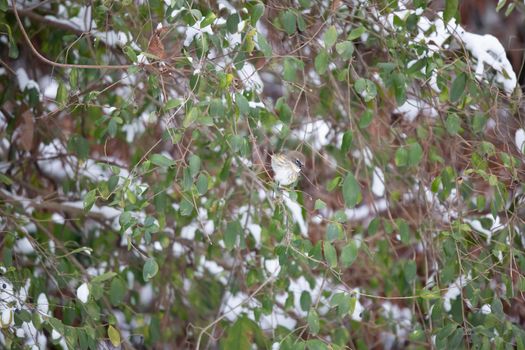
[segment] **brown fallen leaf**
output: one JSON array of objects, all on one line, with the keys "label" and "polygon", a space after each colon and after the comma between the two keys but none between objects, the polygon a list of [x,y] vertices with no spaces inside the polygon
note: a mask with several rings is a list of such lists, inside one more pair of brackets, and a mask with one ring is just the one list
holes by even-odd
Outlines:
[{"label": "brown fallen leaf", "polygon": [[23,149],[27,151],[31,151],[33,145],[34,131],[34,119],[32,114],[30,110],[26,110],[22,115],[22,120],[19,126],[20,131],[19,134],[19,141]]},{"label": "brown fallen leaf", "polygon": [[156,29],[149,41],[148,46],[147,52],[154,55],[160,59],[165,59],[167,56],[164,45],[163,46],[162,39],[163,35],[167,32],[167,28],[166,27],[163,27]]}]

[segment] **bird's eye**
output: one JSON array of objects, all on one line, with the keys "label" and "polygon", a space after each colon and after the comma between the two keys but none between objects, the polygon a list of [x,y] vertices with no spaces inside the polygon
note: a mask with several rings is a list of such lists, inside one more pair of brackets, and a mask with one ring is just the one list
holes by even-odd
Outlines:
[{"label": "bird's eye", "polygon": [[295,163],[300,169],[301,167],[302,169],[303,165],[300,160],[297,159],[296,158]]}]

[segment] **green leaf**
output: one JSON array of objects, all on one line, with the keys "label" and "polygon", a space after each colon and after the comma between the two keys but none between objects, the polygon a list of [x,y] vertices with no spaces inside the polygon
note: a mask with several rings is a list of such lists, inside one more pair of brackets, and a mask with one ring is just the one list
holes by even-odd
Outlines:
[{"label": "green leaf", "polygon": [[422,58],[414,63],[409,67],[408,68],[407,73],[411,75],[415,73],[416,73],[420,72],[423,68],[427,66],[428,60],[427,58]]},{"label": "green leaf", "polygon": [[300,305],[302,310],[304,311],[308,311],[310,308],[312,301],[310,293],[308,291],[304,291],[301,293],[300,300]]},{"label": "green leaf", "polygon": [[[464,333],[463,328],[460,327],[455,330],[453,335],[452,337],[448,339],[448,348],[452,350],[457,350],[464,349],[467,347],[463,345],[464,337]],[[496,344],[496,348],[503,348],[503,346],[499,347]]]},{"label": "green leaf", "polygon": [[182,185],[183,191],[187,191],[186,192],[190,191],[190,190],[193,185],[193,178],[191,175],[191,173],[189,167],[183,169]]},{"label": "green leaf", "polygon": [[473,118],[472,121],[472,131],[475,133],[479,133],[483,132],[484,129],[488,119],[484,114],[480,113],[476,113]]},{"label": "green leaf", "polygon": [[350,295],[346,293],[338,293],[336,294],[335,294],[330,302],[331,307],[336,306],[337,306],[337,313],[339,317],[344,317],[347,315],[352,315],[353,311],[355,307],[355,301],[353,304],[352,299],[356,299],[351,297],[350,296]]},{"label": "green leaf", "polygon": [[227,335],[221,342],[221,349],[244,350],[250,350],[258,338],[259,339],[264,338],[261,330],[257,324],[243,315],[244,316],[239,317],[232,326],[228,328]]},{"label": "green leaf", "polygon": [[297,27],[300,32],[304,32],[306,29],[306,22],[304,20],[303,16],[300,14],[298,14],[297,17]]},{"label": "green leaf", "polygon": [[154,154],[150,157],[150,161],[154,164],[160,167],[165,168],[170,167],[176,164],[177,163],[173,160],[161,154]]},{"label": "green leaf", "polygon": [[9,7],[7,1],[8,0],[0,0],[0,11],[5,12],[9,9]]},{"label": "green leaf", "polygon": [[355,310],[355,307],[357,303],[357,298],[355,297],[350,297],[349,301],[348,312],[348,316],[349,314],[351,318]]},{"label": "green leaf", "polygon": [[239,135],[233,135],[231,138],[231,147],[234,152],[241,152],[246,144],[247,144],[247,142],[245,138]]},{"label": "green leaf", "polygon": [[448,23],[450,19],[454,18],[456,16],[458,8],[458,0],[445,0],[445,7],[443,15],[444,23]]},{"label": "green leaf", "polygon": [[397,73],[392,76],[392,82],[397,104],[399,105],[403,105],[406,101],[406,85],[404,76],[398,73]]},{"label": "green leaf", "polygon": [[2,173],[0,173],[0,182],[4,183],[4,184],[9,186],[13,184],[13,182],[11,178],[7,176]]},{"label": "green leaf", "polygon": [[401,147],[397,149],[395,153],[395,158],[394,158],[396,166],[399,167],[403,167],[408,165],[408,152],[406,147]]},{"label": "green leaf", "polygon": [[415,261],[410,260],[406,262],[403,273],[406,281],[408,282],[406,283],[410,283],[414,281],[417,275],[417,267]]},{"label": "green leaf", "polygon": [[330,267],[335,268],[337,265],[337,253],[335,249],[331,243],[324,240],[323,245],[325,258]]},{"label": "green leaf", "polygon": [[352,208],[360,202],[361,196],[360,187],[353,174],[349,172],[346,176],[343,183],[343,196],[345,203],[348,208]]},{"label": "green leaf", "polygon": [[341,150],[343,153],[347,153],[350,149],[351,145],[352,145],[353,137],[352,131],[346,131],[343,135],[342,143],[341,146]]},{"label": "green leaf", "polygon": [[333,214],[332,218],[335,222],[342,223],[346,222],[348,219],[348,218],[344,210],[338,210]]},{"label": "green leaf", "polygon": [[406,146],[401,147],[396,150],[395,157],[395,163],[397,167],[413,166],[418,165],[422,158],[423,150],[419,144],[419,143],[415,142]]},{"label": "green leaf", "polygon": [[366,29],[362,26],[361,26],[352,30],[346,39],[351,41],[356,39],[366,32]]},{"label": "green leaf", "polygon": [[108,124],[108,133],[113,137],[115,137],[117,132],[117,128],[118,128],[116,119],[115,118],[111,118]]},{"label": "green leaf", "polygon": [[57,90],[56,99],[57,103],[62,106],[66,104],[68,99],[68,93],[66,85],[61,81],[60,80],[59,85]]},{"label": "green leaf", "polygon": [[355,83],[354,87],[356,91],[365,101],[366,102],[368,102],[372,100],[376,97],[377,93],[377,89],[375,84],[371,80],[360,78]]},{"label": "green leaf", "polygon": [[295,33],[296,29],[296,16],[293,11],[289,10],[288,10],[281,14],[281,22],[285,31],[288,35],[291,35]]},{"label": "green leaf", "polygon": [[330,223],[327,227],[327,232],[326,236],[328,241],[332,242],[336,240],[344,238],[343,237],[343,231],[341,225],[338,223]]},{"label": "green leaf", "polygon": [[457,76],[453,82],[450,91],[450,95],[449,97],[451,102],[454,103],[459,100],[462,96],[466,86],[467,81],[467,77],[466,73],[463,72],[458,75]]},{"label": "green leaf", "polygon": [[364,129],[368,127],[372,121],[373,119],[373,111],[369,109],[368,109],[364,111],[359,120],[359,128]]},{"label": "green leaf", "polygon": [[259,47],[259,48],[267,59],[271,57],[272,57],[272,49],[271,47],[264,36],[264,35],[261,34],[259,32],[257,35],[257,43]]},{"label": "green leaf", "polygon": [[237,93],[236,95],[235,93],[235,100],[241,114],[248,115],[250,110],[249,103],[247,99],[241,94]]},{"label": "green leaf", "polygon": [[138,60],[137,54],[135,52],[130,46],[126,46],[123,51],[130,60],[134,63],[136,63]]},{"label": "green leaf", "polygon": [[120,225],[125,229],[129,227],[131,225],[133,217],[132,216],[131,212],[125,211],[127,212],[124,212],[120,215],[119,220]]},{"label": "green leaf", "polygon": [[236,221],[230,222],[227,225],[226,229],[224,233],[224,241],[225,247],[229,250],[230,250],[235,246],[237,242],[237,238],[242,236],[243,230],[241,225],[239,221],[237,219]]},{"label": "green leaf", "polygon": [[402,242],[406,244],[408,244],[410,240],[410,234],[409,227],[407,223],[404,219],[398,219],[396,222],[399,230],[399,234]]},{"label": "green leaf", "polygon": [[189,200],[185,198],[181,201],[179,210],[181,215],[184,216],[190,216],[192,213],[194,208],[193,203]]},{"label": "green leaf", "polygon": [[352,240],[341,250],[341,254],[340,258],[342,266],[346,268],[350,267],[357,257],[359,248],[356,241]]},{"label": "green leaf", "polygon": [[112,305],[116,306],[120,305],[124,298],[127,292],[127,287],[125,283],[119,278],[114,278],[111,283],[110,285],[109,294],[109,299]]},{"label": "green leaf", "polygon": [[91,283],[101,283],[111,279],[117,275],[117,273],[113,272],[106,272],[105,274],[99,275],[95,277],[91,280]]},{"label": "green leaf", "polygon": [[329,181],[327,185],[327,190],[330,192],[332,192],[339,184],[341,180],[341,178],[340,176],[336,176],[336,177]]},{"label": "green leaf", "polygon": [[351,58],[354,52],[354,44],[350,41],[345,41],[336,44],[336,52],[340,55],[342,59],[346,60]]},{"label": "green leaf", "polygon": [[263,16],[265,9],[265,7],[263,3],[261,2],[257,2],[253,7],[251,14],[251,25],[255,27],[259,19]]},{"label": "green leaf", "polygon": [[52,327],[54,329],[59,333],[62,334],[64,334],[64,326],[61,320],[57,319],[53,317],[49,317],[47,320],[47,321]]},{"label": "green leaf", "polygon": [[328,52],[324,49],[322,49],[316,57],[314,62],[315,70],[316,70],[318,74],[323,75],[326,71],[328,67],[330,57],[329,56]]},{"label": "green leaf", "polygon": [[205,195],[208,190],[208,177],[204,174],[200,174],[196,182],[197,191],[198,191],[200,195]]},{"label": "green leaf", "polygon": [[201,165],[201,161],[200,157],[194,154],[190,156],[189,161],[189,166],[191,177],[195,177],[198,173],[200,170]]},{"label": "green leaf", "polygon": [[180,106],[181,105],[183,101],[180,99],[169,99],[164,106],[164,109],[167,110],[173,109]]},{"label": "green leaf", "polygon": [[120,346],[121,340],[120,334],[118,330],[116,329],[111,325],[109,325],[108,330],[108,336],[113,346],[116,347]]},{"label": "green leaf", "polygon": [[452,135],[456,135],[461,129],[461,120],[457,114],[455,113],[450,113],[447,117],[445,124],[448,133]]},{"label": "green leaf", "polygon": [[117,175],[113,175],[109,178],[108,183],[108,190],[111,192],[113,192],[116,188],[118,184],[119,178],[119,176]]},{"label": "green leaf", "polygon": [[101,285],[101,284],[94,283],[89,285],[90,297],[97,301],[102,297],[104,291]]},{"label": "green leaf", "polygon": [[318,339],[311,339],[307,341],[306,344],[308,350],[328,350],[328,348],[326,344],[320,340]]},{"label": "green leaf", "polygon": [[148,258],[145,263],[143,267],[143,277],[144,281],[148,281],[152,278],[158,273],[159,267],[155,259],[153,258]]},{"label": "green leaf", "polygon": [[320,199],[317,199],[315,202],[314,209],[317,210],[323,209],[326,208],[326,203]]},{"label": "green leaf", "polygon": [[[21,320],[25,322],[29,322],[32,320],[32,316],[30,312],[26,310],[23,309],[18,312],[18,316]],[[16,318],[16,315],[15,316]]]},{"label": "green leaf", "polygon": [[238,25],[240,22],[240,18],[238,14],[236,13],[229,15],[226,22],[226,27],[229,32],[233,34],[233,33],[237,33],[238,29]]},{"label": "green leaf", "polygon": [[304,68],[304,62],[295,58],[285,58],[284,63],[284,65],[283,76],[285,80],[294,82],[297,81],[298,77],[297,70],[303,70]]},{"label": "green leaf", "polygon": [[191,108],[186,115],[183,121],[183,127],[186,128],[193,124],[199,118],[200,114],[200,113],[199,109],[194,107],[195,108]]},{"label": "green leaf", "polygon": [[89,155],[89,153],[90,149],[88,140],[83,137],[79,135],[73,135],[68,143],[68,148],[73,152],[77,154],[80,159],[85,160]]},{"label": "green leaf", "polygon": [[310,333],[314,334],[314,335],[318,333],[320,329],[320,324],[319,317],[317,313],[314,309],[311,309],[308,314],[307,319],[307,321],[309,328]]},{"label": "green leaf", "polygon": [[423,154],[423,150],[419,143],[416,142],[411,144],[407,146],[408,156],[408,165],[410,166],[414,166],[418,165],[422,158]]},{"label": "green leaf", "polygon": [[201,19],[202,17],[202,12],[198,9],[190,9],[190,13],[193,18],[193,20],[197,21]]},{"label": "green leaf", "polygon": [[517,285],[519,290],[521,291],[519,292],[525,292],[525,277],[521,276],[518,281]]},{"label": "green leaf", "polygon": [[506,5],[507,1],[508,0],[499,0],[497,5],[496,7],[496,11],[498,12]]},{"label": "green leaf", "polygon": [[327,49],[332,47],[335,43],[337,39],[337,32],[336,27],[332,25],[332,26],[328,28],[324,35],[324,40],[325,46]]},{"label": "green leaf", "polygon": [[498,296],[494,296],[493,300],[491,304],[491,309],[494,314],[499,317],[504,317],[505,315],[501,301]]},{"label": "green leaf", "polygon": [[89,191],[84,198],[83,204],[84,206],[84,210],[87,212],[91,211],[90,210],[93,206],[97,198],[96,191],[96,189]]},{"label": "green leaf", "polygon": [[309,8],[311,5],[311,0],[299,0],[299,3],[301,7],[305,8]]},{"label": "green leaf", "polygon": [[206,27],[209,25],[213,24],[214,20],[215,22],[216,17],[215,13],[214,13],[210,11],[201,22],[200,25],[200,27],[201,29]]},{"label": "green leaf", "polygon": [[333,295],[331,300],[330,301],[330,305],[333,307],[338,306],[344,303],[345,301],[346,294],[344,293],[337,293]]},{"label": "green leaf", "polygon": [[9,31],[9,43],[8,45],[9,49],[8,56],[13,59],[17,59],[19,55],[19,51],[16,40],[14,38],[11,33],[10,28],[8,25],[7,27]]}]

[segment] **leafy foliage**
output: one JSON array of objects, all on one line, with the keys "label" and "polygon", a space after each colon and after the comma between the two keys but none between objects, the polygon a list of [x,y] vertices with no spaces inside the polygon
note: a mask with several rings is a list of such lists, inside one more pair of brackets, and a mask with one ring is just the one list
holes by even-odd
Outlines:
[{"label": "leafy foliage", "polygon": [[[43,2],[32,6],[0,1],[0,192],[0,343],[6,348],[65,348],[96,349],[110,346],[128,348],[317,349],[414,348],[524,348],[525,280],[523,178],[523,108],[516,76],[498,39],[469,32],[457,24],[459,1],[444,1],[442,12],[435,12],[426,1],[365,3],[297,1],[145,1]],[[284,187],[272,181],[271,154],[298,150],[307,158],[297,184]],[[522,2],[499,1],[498,9],[522,11]]]}]

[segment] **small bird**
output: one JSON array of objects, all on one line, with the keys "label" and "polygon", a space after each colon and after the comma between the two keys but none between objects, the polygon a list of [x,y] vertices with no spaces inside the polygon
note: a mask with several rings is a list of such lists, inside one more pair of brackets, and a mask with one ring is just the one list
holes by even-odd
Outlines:
[{"label": "small bird", "polygon": [[300,152],[294,151],[289,151],[291,152],[275,154],[271,156],[271,162],[272,168],[274,172],[274,179],[278,184],[283,186],[287,186],[294,183],[298,178],[301,172],[304,165],[304,156]]}]

